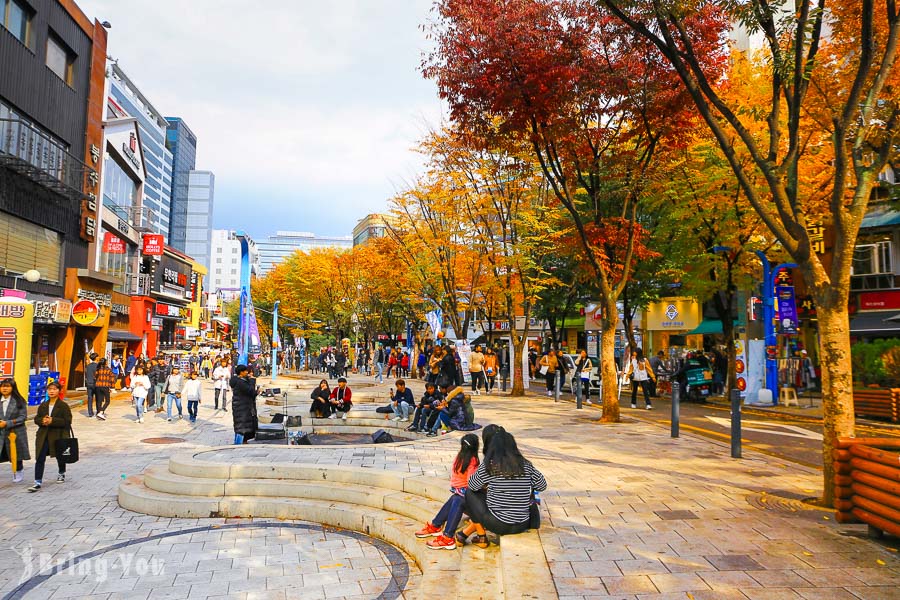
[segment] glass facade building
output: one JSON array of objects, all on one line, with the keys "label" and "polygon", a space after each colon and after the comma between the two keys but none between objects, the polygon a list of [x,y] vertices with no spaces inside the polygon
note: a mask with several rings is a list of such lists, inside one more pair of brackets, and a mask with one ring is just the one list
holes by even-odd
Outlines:
[{"label": "glass facade building", "polygon": [[[169,226],[169,245],[197,259],[208,266],[199,256],[187,249],[189,200],[189,191],[191,172],[196,168],[196,154],[197,140],[195,135],[181,118],[175,117],[167,117],[166,148],[172,153],[172,181]],[[208,246],[205,251],[208,257]]]},{"label": "glass facade building", "polygon": [[210,267],[210,257],[215,178],[213,172],[192,170],[188,175],[188,186],[185,205],[184,252],[201,264]]},{"label": "glass facade building", "polygon": [[128,115],[137,119],[146,171],[146,178],[143,188],[143,208],[152,211],[149,222],[144,224],[154,232],[169,237],[172,178],[172,154],[166,147],[166,135],[168,123],[115,62],[109,62],[108,67],[109,97]]},{"label": "glass facade building", "polygon": [[316,248],[352,248],[354,239],[350,236],[318,236],[309,232],[279,231],[257,244],[260,263],[260,276],[264,276],[278,264],[297,250],[307,251]]}]

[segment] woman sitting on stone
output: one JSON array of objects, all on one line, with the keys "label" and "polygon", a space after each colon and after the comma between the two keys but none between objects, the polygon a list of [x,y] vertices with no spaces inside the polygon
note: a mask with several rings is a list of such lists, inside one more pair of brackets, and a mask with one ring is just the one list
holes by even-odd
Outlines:
[{"label": "woman sitting on stone", "polygon": [[471,522],[463,531],[464,536],[470,536],[480,525],[500,536],[524,532],[531,527],[534,512],[538,511],[534,501],[535,492],[542,492],[548,487],[544,477],[519,451],[512,435],[501,428],[495,432],[486,448],[484,460],[469,480],[464,511],[471,517]]},{"label": "woman sitting on stone", "polygon": [[331,414],[331,410],[329,400],[331,392],[327,379],[322,379],[317,387],[312,391],[311,395],[312,403],[310,409],[310,414],[316,418],[328,418]]}]

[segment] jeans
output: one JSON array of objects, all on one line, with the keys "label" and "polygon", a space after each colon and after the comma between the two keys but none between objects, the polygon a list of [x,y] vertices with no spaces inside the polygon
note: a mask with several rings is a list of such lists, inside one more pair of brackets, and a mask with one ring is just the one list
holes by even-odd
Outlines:
[{"label": "jeans", "polygon": [[94,404],[95,399],[99,400],[96,395],[96,389],[94,385],[86,386],[87,394],[87,407],[89,416],[93,416],[94,412]]},{"label": "jeans", "polygon": [[631,404],[636,406],[638,386],[642,388],[643,394],[646,406],[651,406],[651,402],[649,390],[650,390],[650,381],[648,380],[636,381],[638,380],[632,380],[631,391]]},{"label": "jeans", "polygon": [[392,406],[395,416],[408,420],[409,416],[410,405],[406,401],[402,401],[396,403]]},{"label": "jeans", "polygon": [[137,418],[140,419],[143,417],[144,411],[144,406],[145,398],[140,398],[133,395],[133,401],[135,408]]},{"label": "jeans", "polygon": [[444,526],[444,535],[448,537],[453,537],[461,519],[464,509],[465,501],[465,497],[457,494],[453,493],[450,498],[446,501],[430,524],[437,527]]},{"label": "jeans", "polygon": [[440,428],[442,424],[450,426],[450,419],[449,415],[446,411],[442,410],[438,414],[436,419],[431,429],[431,433],[436,433]]},{"label": "jeans", "polygon": [[[49,454],[49,441],[45,438],[44,444],[39,451],[36,459],[35,468],[35,482],[41,484],[45,467],[45,461]],[[56,458],[59,474],[66,474],[66,463],[62,461],[62,457],[57,454]],[[22,470],[20,465],[19,471]]]},{"label": "jeans", "polygon": [[376,376],[380,384],[383,382],[383,374],[384,364],[380,362],[375,365],[377,372]]},{"label": "jeans", "polygon": [[167,396],[167,418],[172,419],[172,405],[174,401],[180,417],[182,414],[182,405],[180,396],[176,396],[176,394],[170,393]]},{"label": "jeans", "polygon": [[107,387],[95,387],[95,394],[97,409],[97,413],[104,412],[108,407],[110,403],[110,389]]},{"label": "jeans", "polygon": [[163,403],[163,390],[165,385],[163,381],[163,383],[158,383],[154,385],[154,389],[155,390],[153,407],[162,407]]},{"label": "jeans", "polygon": [[227,389],[223,389],[215,388],[215,408],[218,409],[219,407],[219,398],[221,392],[222,404],[222,409],[226,411],[227,397]]},{"label": "jeans", "polygon": [[415,412],[412,427],[413,430],[425,429],[428,418],[432,410],[430,406],[418,407]]},{"label": "jeans", "polygon": [[199,401],[197,400],[189,400],[187,403],[187,407],[190,418],[192,422],[196,421],[198,409]]}]

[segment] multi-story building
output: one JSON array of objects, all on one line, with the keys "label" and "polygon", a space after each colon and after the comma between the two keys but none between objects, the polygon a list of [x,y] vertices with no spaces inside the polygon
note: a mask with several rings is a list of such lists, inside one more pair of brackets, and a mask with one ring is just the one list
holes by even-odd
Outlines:
[{"label": "multi-story building", "polygon": [[[233,230],[212,230],[211,234],[210,255],[210,265],[207,289],[210,296],[210,307],[213,299],[227,302],[239,296],[239,290],[241,283],[241,251],[240,242]],[[251,238],[249,242],[251,274],[258,275],[260,268],[260,260],[257,246]]]},{"label": "multi-story building", "polygon": [[138,127],[146,173],[142,195],[142,225],[163,236],[168,239],[169,235],[172,182],[172,153],[166,148],[166,137],[169,123],[114,60],[108,63],[108,80],[110,101],[116,109],[136,119]]},{"label": "multi-story building", "polygon": [[38,399],[41,379],[54,372],[72,388],[82,384],[84,351],[105,346],[111,308],[111,279],[89,267],[90,246],[98,241],[97,214],[102,169],[104,84],[107,32],[102,23],[88,19],[75,3],[52,0],[5,0],[0,9],[0,84],[0,282],[4,341],[0,348],[0,373],[15,377],[22,392],[30,389],[30,401]]},{"label": "multi-story building", "polygon": [[211,250],[212,216],[214,205],[214,198],[215,178],[213,172],[194,170],[189,173],[189,184],[185,212],[184,252],[206,267],[210,267]]},{"label": "multi-story building", "polygon": [[354,240],[349,236],[318,236],[309,232],[278,231],[274,235],[267,237],[265,241],[259,242],[258,246],[260,261],[261,277],[267,273],[286,258],[298,250],[306,251],[318,248],[351,248]]},{"label": "multi-story building", "polygon": [[167,117],[166,148],[172,153],[172,179],[168,237],[170,246],[197,258],[194,254],[186,249],[188,202],[188,194],[190,182],[190,175],[196,166],[196,160],[197,138],[183,120],[177,117]]},{"label": "multi-story building", "polygon": [[368,215],[359,221],[352,231],[352,245],[357,246],[365,243],[370,239],[382,237],[386,234],[388,215],[374,213]]}]

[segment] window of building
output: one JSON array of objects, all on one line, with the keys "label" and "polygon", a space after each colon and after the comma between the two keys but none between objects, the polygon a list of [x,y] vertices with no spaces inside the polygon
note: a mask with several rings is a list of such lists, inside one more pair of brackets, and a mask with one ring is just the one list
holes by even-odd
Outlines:
[{"label": "window of building", "polygon": [[31,28],[31,22],[33,14],[30,8],[20,0],[5,0],[3,18],[3,24],[5,28],[25,46],[29,47]]},{"label": "window of building", "polygon": [[222,264],[222,259],[223,258],[220,257],[216,258],[216,263],[220,264],[221,262]]},{"label": "window of building", "polygon": [[236,247],[232,247],[231,252],[234,254],[238,253],[238,248]]},{"label": "window of building", "polygon": [[41,274],[42,280],[59,283],[62,252],[62,239],[61,234],[5,213],[0,213],[0,267],[5,270],[7,275],[22,274],[31,269],[37,269]]},{"label": "window of building", "polygon": [[52,34],[48,36],[47,47],[46,65],[64,81],[71,87],[74,83],[74,54],[57,38]]},{"label": "window of building", "polygon": [[237,274],[237,270],[235,269],[231,269],[231,275],[235,275]]},{"label": "window of building", "polygon": [[892,273],[891,248],[891,242],[888,240],[884,240],[873,243],[863,244],[859,244],[855,247],[852,266],[852,274],[856,276],[865,275],[888,274]]},{"label": "window of building", "polygon": [[221,275],[222,271],[221,267],[216,269],[216,274],[219,275]]},{"label": "window of building", "polygon": [[238,259],[236,258],[232,258],[231,260],[232,264],[236,264],[238,263]]}]

